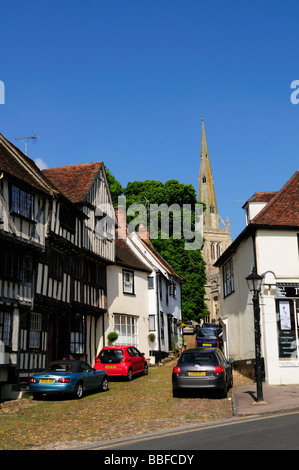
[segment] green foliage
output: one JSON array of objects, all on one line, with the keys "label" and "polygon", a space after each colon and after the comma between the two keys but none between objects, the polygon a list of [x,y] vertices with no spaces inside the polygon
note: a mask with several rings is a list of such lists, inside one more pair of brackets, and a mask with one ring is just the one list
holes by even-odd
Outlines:
[{"label": "green foliage", "polygon": [[110,332],[107,336],[109,342],[111,342],[111,343],[117,340],[118,336],[119,335],[115,332]]},{"label": "green foliage", "polygon": [[[126,198],[127,208],[134,204],[140,204],[147,208],[147,223],[151,230],[150,235],[153,246],[161,255],[184,279],[182,287],[182,314],[184,321],[191,320],[197,321],[208,313],[204,300],[205,292],[204,286],[206,281],[205,264],[202,258],[201,249],[191,250],[186,250],[184,235],[187,236],[183,228],[183,205],[188,205],[189,214],[191,222],[190,231],[194,231],[195,215],[195,208],[197,201],[195,190],[191,184],[183,184],[176,180],[170,180],[164,183],[152,180],[129,182],[123,189],[110,173],[109,178],[110,191],[114,191],[113,200],[123,193]],[[178,211],[169,211],[168,233],[166,233],[161,223],[161,205],[179,207]],[[153,220],[158,231],[153,233]],[[132,220],[133,216],[128,221]]]},{"label": "green foliage", "polygon": [[123,189],[121,185],[115,178],[111,173],[108,168],[105,167],[105,171],[112,199],[113,204],[114,208],[118,203],[118,196],[121,196],[123,193]]}]

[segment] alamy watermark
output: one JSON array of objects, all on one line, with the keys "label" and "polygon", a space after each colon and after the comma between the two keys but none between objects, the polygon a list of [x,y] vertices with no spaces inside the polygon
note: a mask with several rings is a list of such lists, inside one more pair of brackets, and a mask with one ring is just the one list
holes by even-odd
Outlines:
[{"label": "alamy watermark", "polygon": [[[142,238],[149,237],[151,240],[160,238],[163,239],[184,239],[184,246],[185,250],[197,250],[202,248],[203,244],[203,204],[198,203],[193,206],[190,204],[183,204],[183,207],[176,203],[169,206],[165,204],[150,204],[146,206],[140,203],[135,203],[127,207],[125,195],[118,197],[118,206],[116,207],[117,219],[114,216],[114,208],[108,204],[98,204],[96,211],[96,223],[95,232],[97,237],[101,239],[107,237],[110,239],[123,239],[135,232]],[[131,220],[127,224],[127,218]]]},{"label": "alamy watermark", "polygon": [[5,104],[5,87],[4,82],[0,80],[0,104]]},{"label": "alamy watermark", "polygon": [[296,104],[295,105],[299,103],[299,96],[298,98],[299,92],[299,80],[293,80],[290,87],[291,89],[295,89],[291,94],[290,99],[292,104]]}]

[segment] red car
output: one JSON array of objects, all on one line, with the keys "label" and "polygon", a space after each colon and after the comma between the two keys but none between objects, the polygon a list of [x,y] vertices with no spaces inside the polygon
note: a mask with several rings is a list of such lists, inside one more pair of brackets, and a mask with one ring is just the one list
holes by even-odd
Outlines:
[{"label": "red car", "polygon": [[144,357],[144,353],[141,353],[138,349],[133,346],[109,346],[103,348],[97,356],[94,368],[98,370],[105,370],[110,377],[116,376],[126,377],[130,381],[134,375],[138,373],[148,374],[148,364]]}]

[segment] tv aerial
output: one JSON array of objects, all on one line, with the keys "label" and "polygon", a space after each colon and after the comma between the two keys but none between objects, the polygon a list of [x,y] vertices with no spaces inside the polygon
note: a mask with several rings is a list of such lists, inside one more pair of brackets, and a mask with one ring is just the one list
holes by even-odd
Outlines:
[{"label": "tv aerial", "polygon": [[29,137],[15,138],[15,140],[20,141],[26,142],[25,143],[25,154],[27,157],[27,144],[29,141],[35,144],[37,141],[39,137],[33,132],[33,135]]}]

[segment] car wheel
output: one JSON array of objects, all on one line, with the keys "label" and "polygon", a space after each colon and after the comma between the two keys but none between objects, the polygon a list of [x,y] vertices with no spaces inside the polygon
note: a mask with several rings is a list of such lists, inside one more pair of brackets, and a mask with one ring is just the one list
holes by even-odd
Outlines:
[{"label": "car wheel", "polygon": [[175,398],[179,398],[181,396],[181,392],[179,390],[175,389],[173,389],[173,397]]},{"label": "car wheel", "polygon": [[129,369],[127,376],[127,381],[131,381],[133,377],[132,370],[133,369]]},{"label": "car wheel", "polygon": [[74,397],[77,399],[78,399],[82,398],[83,394],[83,384],[82,382],[78,382],[75,387],[74,393]]},{"label": "car wheel", "polygon": [[41,399],[42,395],[42,394],[37,392],[33,392],[32,395],[34,400],[38,400]]},{"label": "car wheel", "polygon": [[148,375],[148,366],[146,362],[144,365],[143,375]]},{"label": "car wheel", "polygon": [[108,379],[109,378],[105,377],[102,382],[101,387],[101,391],[106,392],[109,388],[108,383]]},{"label": "car wheel", "polygon": [[226,381],[225,380],[225,384],[223,390],[222,388],[222,392],[221,394],[222,398],[227,398],[228,389]]}]

